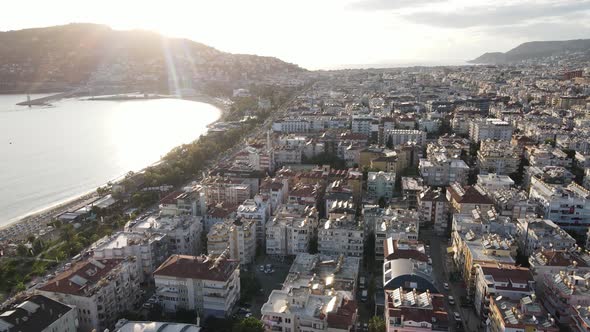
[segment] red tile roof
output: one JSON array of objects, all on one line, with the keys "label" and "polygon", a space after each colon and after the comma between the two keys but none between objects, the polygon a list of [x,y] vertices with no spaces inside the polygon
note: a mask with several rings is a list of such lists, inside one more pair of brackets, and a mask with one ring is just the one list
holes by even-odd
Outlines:
[{"label": "red tile roof", "polygon": [[336,312],[332,312],[328,313],[327,319],[328,325],[331,328],[347,330],[354,325],[354,322],[357,311],[357,305],[356,301],[352,300],[344,299],[341,305]]},{"label": "red tile roof", "polygon": [[[209,259],[204,256],[172,255],[153,272],[154,276],[166,276],[195,279],[221,281],[227,281],[239,265],[239,261],[222,258],[218,259]],[[217,260],[218,262],[217,266],[214,265]]]},{"label": "red tile roof", "polygon": [[[100,280],[116,267],[124,261],[123,259],[109,259],[107,260],[100,260],[97,265],[91,260],[76,263],[69,269],[56,276],[39,289],[44,291],[75,295],[80,296],[84,296],[89,288]],[[86,283],[77,283],[78,281],[82,281],[86,279]]]}]

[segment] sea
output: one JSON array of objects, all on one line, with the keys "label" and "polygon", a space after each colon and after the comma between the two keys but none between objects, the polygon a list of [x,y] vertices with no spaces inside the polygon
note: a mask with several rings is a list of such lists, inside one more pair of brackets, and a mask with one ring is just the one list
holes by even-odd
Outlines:
[{"label": "sea", "polygon": [[[130,171],[137,171],[160,160],[171,149],[184,143],[190,143],[207,131],[207,126],[220,118],[221,110],[207,103],[170,98],[160,99],[116,101],[94,101],[82,99],[66,99],[54,102],[47,106],[17,106],[16,104],[27,99],[27,95],[0,95],[0,227],[27,215],[59,204],[94,190],[112,180],[122,177]],[[34,99],[44,95],[30,95]]]}]

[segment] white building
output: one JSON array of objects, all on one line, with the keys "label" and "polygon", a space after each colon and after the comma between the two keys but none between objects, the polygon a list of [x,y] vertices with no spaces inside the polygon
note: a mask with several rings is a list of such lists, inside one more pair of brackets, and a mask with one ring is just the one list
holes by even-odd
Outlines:
[{"label": "white building", "polygon": [[510,177],[506,175],[500,175],[493,173],[489,173],[484,175],[480,174],[477,175],[477,184],[481,187],[485,189],[488,193],[492,193],[496,191],[503,190],[508,190],[514,185],[514,181]]},{"label": "white building", "polygon": [[4,312],[0,313],[0,331],[5,332],[20,331],[57,332],[76,332],[78,329],[78,310],[72,306],[69,306],[42,295],[34,295],[27,298]]},{"label": "white building", "polygon": [[574,183],[572,183],[567,186],[548,184],[533,177],[529,194],[530,198],[538,203],[544,217],[553,221],[559,226],[567,228],[587,228],[590,224],[590,191]]},{"label": "white building", "polygon": [[468,173],[470,168],[463,160],[454,158],[449,158],[444,154],[439,153],[434,155],[429,155],[428,158],[421,158],[419,162],[419,169],[420,173],[423,178],[425,183],[431,186],[446,186],[453,182],[466,183]]},{"label": "white building", "polygon": [[433,224],[435,229],[440,232],[446,230],[449,217],[450,205],[445,193],[441,189],[436,190],[429,188],[418,195],[418,209],[420,224]]},{"label": "white building", "polygon": [[272,130],[276,132],[289,133],[295,133],[310,132],[310,122],[304,119],[300,118],[294,118],[292,119],[283,119],[275,121],[272,125]]},{"label": "white building", "polygon": [[318,231],[318,252],[324,255],[336,255],[343,254],[349,257],[362,257],[363,253],[364,233],[362,225],[355,219],[354,215],[348,217],[344,216],[323,220],[319,226]]},{"label": "white building", "polygon": [[269,218],[270,214],[270,205],[262,199],[262,196],[256,195],[254,199],[250,199],[246,200],[238,207],[237,212],[237,217],[256,221],[256,239],[259,244],[264,244],[265,236],[266,224]]},{"label": "white building", "polygon": [[513,126],[509,123],[499,119],[487,118],[485,119],[479,119],[471,121],[469,128],[469,136],[471,140],[477,142],[489,139],[495,140],[510,141],[512,136],[513,130]]},{"label": "white building", "polygon": [[109,237],[106,237],[98,241],[91,246],[91,251],[95,260],[112,259],[123,259],[131,257],[136,257],[135,262],[143,273],[139,276],[142,282],[151,279],[151,275],[155,268],[169,256],[170,252],[168,246],[169,242],[166,234],[153,233],[149,234],[128,232],[118,232]]},{"label": "white building", "polygon": [[418,240],[420,222],[419,221],[419,217],[417,212],[412,210],[393,209],[387,208],[382,216],[375,219],[375,224],[374,228],[375,236],[375,259],[378,261],[382,261],[384,256],[384,241],[389,238],[393,240],[410,240],[414,241]]},{"label": "white building", "polygon": [[115,325],[117,317],[123,313],[135,309],[141,300],[140,285],[141,272],[135,262],[135,258],[115,259],[90,260],[76,263],[69,269],[59,274],[38,289],[39,293],[52,299],[76,307],[79,325],[78,331],[89,332],[93,330],[102,331]]},{"label": "white building", "polygon": [[381,198],[388,200],[392,198],[395,186],[396,176],[395,172],[385,172],[381,171],[379,172],[369,172],[367,180],[367,199],[372,200],[377,200]]},{"label": "white building", "polygon": [[256,251],[256,221],[243,218],[235,220],[231,220],[213,225],[207,235],[207,253],[210,255],[219,256],[229,248],[229,259],[238,260],[242,265],[254,262]]},{"label": "white building", "polygon": [[520,157],[509,141],[498,141],[486,140],[481,142],[480,148],[477,154],[477,163],[481,174],[493,173],[501,175],[506,175],[514,173],[519,170],[520,162]]},{"label": "white building", "polygon": [[198,325],[179,323],[165,322],[143,321],[129,321],[126,319],[121,319],[116,323],[114,332],[139,332],[137,331],[145,332],[200,332],[202,328]]},{"label": "white building", "polygon": [[393,145],[396,146],[405,144],[409,142],[415,143],[417,145],[423,146],[426,141],[426,132],[421,130],[399,129],[393,129],[387,130],[384,134],[384,138],[385,142],[393,142]]},{"label": "white building", "polygon": [[265,304],[261,307],[262,321],[266,331],[301,332],[345,332],[354,329],[357,317],[357,309],[356,302],[346,297],[347,295],[337,291],[331,292],[303,287],[286,290],[273,290]]},{"label": "white building", "polygon": [[282,256],[289,255],[295,255],[301,253],[305,253],[308,251],[310,239],[312,235],[312,221],[309,217],[291,216],[277,217],[272,218],[267,225],[266,234],[266,253],[269,255],[278,255]]},{"label": "white building", "polygon": [[216,258],[211,258],[203,256],[195,256],[173,255],[168,258],[154,273],[156,293],[162,300],[163,310],[167,312],[175,312],[180,309],[198,311],[205,317],[211,316],[220,317],[228,316],[231,312],[240,295],[239,264],[238,260],[227,260],[224,254]]},{"label": "white building", "polygon": [[151,234],[155,233],[166,234],[169,242],[168,248],[171,254],[176,254],[195,255],[199,253],[201,248],[201,240],[203,229],[202,218],[189,215],[182,215],[170,216],[161,214],[150,216],[142,220],[129,221],[124,230],[128,232]]},{"label": "white building", "polygon": [[273,171],[275,163],[273,150],[268,148],[257,148],[249,146],[237,153],[234,157],[235,159],[233,160],[234,164],[242,164],[249,165],[252,169],[260,171]]},{"label": "white building", "polygon": [[360,133],[366,135],[370,137],[371,135],[373,122],[377,121],[376,117],[369,115],[363,115],[361,114],[357,115],[352,115],[352,133]]},{"label": "white building", "polygon": [[517,239],[522,253],[527,256],[539,249],[544,248],[551,248],[557,250],[570,249],[576,244],[576,240],[552,221],[547,219],[529,217],[517,219]]}]

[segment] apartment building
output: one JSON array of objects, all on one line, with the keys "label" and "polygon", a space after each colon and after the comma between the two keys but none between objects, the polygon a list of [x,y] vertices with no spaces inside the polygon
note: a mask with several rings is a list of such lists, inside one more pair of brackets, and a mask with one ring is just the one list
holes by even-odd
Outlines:
[{"label": "apartment building", "polygon": [[384,257],[384,244],[386,239],[390,238],[393,240],[408,240],[415,241],[418,239],[420,223],[418,214],[415,210],[395,209],[387,208],[380,217],[375,219],[374,233],[375,235],[375,260],[379,261],[383,261]]},{"label": "apartment building", "polygon": [[269,178],[265,179],[261,182],[259,195],[262,197],[262,200],[268,202],[270,205],[270,214],[272,215],[280,205],[285,203],[287,199],[289,188],[289,183],[288,179],[284,178],[280,178]]},{"label": "apartment building", "polygon": [[33,295],[27,297],[7,310],[0,313],[0,331],[5,332],[20,331],[24,332],[28,331],[49,332],[76,332],[78,329],[78,311],[74,306],[69,306],[42,295]]},{"label": "apartment building", "polygon": [[419,162],[419,171],[426,184],[430,186],[446,186],[453,182],[466,183],[468,174],[470,169],[468,165],[463,160],[456,158],[448,157],[445,151],[439,151],[429,154],[427,158],[421,158]]},{"label": "apartment building", "polygon": [[98,241],[93,244],[90,249],[93,254],[94,259],[98,260],[109,259],[124,259],[130,257],[137,257],[134,261],[139,267],[142,272],[140,275],[140,282],[151,280],[151,276],[156,267],[170,255],[169,242],[167,235],[158,233],[117,232]]},{"label": "apartment building", "polygon": [[533,177],[529,194],[530,198],[539,205],[540,211],[544,218],[551,220],[561,227],[565,228],[580,229],[586,229],[590,224],[590,191],[572,182],[568,186],[550,184]]},{"label": "apartment building", "polygon": [[510,123],[499,119],[489,118],[483,119],[477,119],[470,122],[469,127],[469,137],[472,141],[477,142],[483,141],[489,139],[503,141],[509,141],[511,140],[514,128]]},{"label": "apartment building", "polygon": [[542,297],[544,306],[552,316],[556,318],[560,323],[569,326],[572,322],[573,307],[587,306],[590,302],[590,276],[588,273],[582,274],[574,267],[562,270],[553,275],[547,274],[542,277],[538,286],[539,292]]},{"label": "apartment building", "polygon": [[450,205],[446,197],[446,194],[440,189],[433,189],[430,187],[418,195],[418,208],[419,220],[421,225],[428,224],[434,225],[435,230],[441,232],[446,230],[449,217]]},{"label": "apartment building", "polygon": [[486,140],[481,142],[481,146],[477,153],[477,165],[479,168],[481,174],[493,173],[499,175],[508,175],[517,172],[519,169],[521,158],[510,143],[505,141],[500,141]]},{"label": "apartment building", "polygon": [[239,180],[235,180],[225,177],[214,176],[206,178],[202,183],[204,190],[207,204],[215,204],[219,203],[235,205],[240,204],[251,197],[251,189],[249,184]]},{"label": "apartment building", "polygon": [[545,248],[551,248],[557,250],[566,250],[574,247],[576,240],[570,235],[552,221],[547,219],[539,218],[529,216],[524,218],[520,218],[516,220],[516,237],[518,241],[521,252],[525,255],[529,255],[538,249]]},{"label": "apartment building", "polygon": [[239,261],[226,258],[227,253],[214,258],[207,256],[195,256],[175,255],[171,256],[154,271],[156,293],[162,300],[162,309],[166,312],[175,312],[180,309],[199,311],[205,318],[209,316],[220,317],[225,317],[231,314],[232,310],[240,295],[239,266]]},{"label": "apartment building", "polygon": [[392,198],[395,186],[396,177],[396,173],[388,173],[382,171],[378,172],[368,172],[367,183],[367,192],[366,196],[368,200],[375,200],[384,199],[388,200]]},{"label": "apartment building", "polygon": [[418,205],[418,197],[424,190],[423,180],[421,178],[405,177],[401,177],[402,191],[402,198],[408,203],[408,208],[413,209],[417,209]]},{"label": "apartment building", "polygon": [[165,234],[169,242],[168,247],[171,253],[194,255],[199,253],[201,249],[201,240],[203,229],[202,218],[184,214],[171,216],[169,215],[164,215],[160,213],[159,215],[151,215],[146,218],[133,220],[127,223],[125,227],[126,232],[153,234]]},{"label": "apartment building", "polygon": [[453,231],[452,236],[452,249],[454,262],[457,268],[462,275],[467,285],[467,295],[472,297],[475,293],[475,275],[476,264],[487,263],[492,263],[510,265],[514,265],[517,249],[516,241],[509,235],[504,235],[496,233],[489,233],[470,229],[466,231]]},{"label": "apartment building", "polygon": [[281,256],[294,255],[308,252],[309,244],[313,231],[313,226],[314,220],[307,216],[276,216],[268,222],[266,232],[266,253],[269,255],[277,255]]},{"label": "apartment building", "polygon": [[311,284],[316,286],[311,288],[322,288],[327,290],[332,289],[347,294],[348,298],[354,299],[356,296],[357,286],[357,282],[359,275],[361,259],[356,257],[347,257],[342,254],[335,256],[316,254],[301,253],[296,256],[284,281],[282,289],[286,290]]},{"label": "apartment building", "polygon": [[252,199],[245,200],[242,204],[238,206],[237,211],[237,217],[256,221],[256,239],[258,244],[263,245],[265,241],[265,236],[266,224],[269,218],[270,214],[270,206],[267,202],[263,200],[262,196],[257,195]]},{"label": "apartment building", "polygon": [[120,314],[135,309],[141,300],[140,285],[141,270],[135,262],[136,258],[128,258],[126,259],[92,259],[75,263],[70,268],[59,274],[37,289],[40,294],[59,302],[75,307],[77,311],[78,323],[78,331],[89,332],[94,330],[99,331],[112,328],[116,324],[116,319]]},{"label": "apartment building", "polygon": [[477,313],[484,322],[488,318],[490,297],[496,298],[500,296],[505,299],[518,300],[525,296],[534,294],[534,290],[535,283],[532,274],[528,268],[498,263],[487,263],[483,262],[474,267],[475,275],[475,284],[474,305]]},{"label": "apartment building", "polygon": [[265,304],[261,307],[262,322],[266,331],[295,332],[345,332],[354,329],[357,318],[357,305],[355,301],[347,298],[345,292],[316,290],[306,287],[301,287],[287,290],[273,290]]},{"label": "apartment building", "polygon": [[450,203],[451,209],[452,212],[458,214],[470,214],[474,209],[479,208],[481,212],[485,212],[493,208],[494,204],[493,200],[490,197],[487,192],[477,185],[473,186],[462,186],[458,183],[453,183],[447,189],[446,196]]},{"label": "apartment building", "polygon": [[546,311],[541,303],[533,295],[524,297],[519,300],[513,300],[501,298],[499,299],[490,298],[490,306],[489,323],[486,327],[488,331],[508,332],[523,331],[552,332],[556,332],[560,331],[556,324],[555,319]]},{"label": "apartment building", "polygon": [[401,287],[393,290],[385,290],[385,308],[384,312],[385,316],[386,332],[393,332],[448,331],[450,326],[448,313],[445,306],[445,298],[444,294],[432,293],[429,291],[419,292],[415,290],[405,290]]},{"label": "apartment building", "polygon": [[410,129],[391,129],[384,132],[384,142],[392,142],[394,146],[403,145],[409,142],[411,142],[421,146],[425,145],[426,139],[426,133],[425,131]]},{"label": "apartment building", "polygon": [[274,151],[267,147],[263,148],[259,148],[251,146],[247,146],[247,147],[243,149],[234,156],[233,164],[238,164],[247,165],[254,170],[261,171],[265,171],[273,172],[275,164],[274,155]]},{"label": "apartment building", "polygon": [[550,248],[541,248],[530,254],[528,259],[530,266],[530,268],[537,284],[540,284],[542,280],[545,276],[553,276],[557,274],[561,271],[570,271],[575,270],[576,274],[583,275],[590,272],[590,254],[585,250],[580,247],[576,247],[565,250],[557,250]]},{"label": "apartment building", "polygon": [[228,220],[222,223],[218,223],[212,226],[207,236],[207,254],[215,256],[219,256],[229,248],[228,258],[239,261],[241,265],[251,264],[254,261],[256,253],[256,221],[251,219],[240,218],[233,220]]},{"label": "apartment building", "polygon": [[511,188],[509,189],[503,189],[492,191],[493,192],[488,191],[496,209],[501,216],[507,216],[514,220],[525,217],[530,214],[535,214],[537,207],[536,203],[530,200],[526,192],[515,188]]},{"label": "apartment building", "polygon": [[334,217],[332,216],[328,219],[320,221],[318,229],[318,252],[324,255],[336,255],[343,254],[348,257],[363,257],[364,230],[360,222],[353,216],[346,216]]},{"label": "apartment building", "polygon": [[549,145],[545,144],[538,146],[532,146],[525,148],[525,156],[529,161],[530,166],[533,166],[541,168],[548,166],[558,166],[566,168],[571,168],[573,164],[573,158],[568,157],[567,153],[560,149],[554,148]]}]

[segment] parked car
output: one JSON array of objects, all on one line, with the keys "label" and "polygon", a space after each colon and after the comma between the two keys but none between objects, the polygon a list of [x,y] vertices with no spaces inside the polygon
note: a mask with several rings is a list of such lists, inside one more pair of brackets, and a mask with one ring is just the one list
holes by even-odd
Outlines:
[{"label": "parked car", "polygon": [[261,272],[264,272],[265,269],[264,265],[260,265],[259,267],[259,271]]},{"label": "parked car", "polygon": [[450,305],[454,305],[455,304],[455,300],[453,296],[448,296],[448,302]]},{"label": "parked car", "polygon": [[366,302],[367,300],[368,295],[368,291],[366,290],[362,290],[361,295],[361,300],[362,302]]},{"label": "parked car", "polygon": [[449,284],[448,283],[444,283],[443,286],[443,287],[445,290],[449,290]]},{"label": "parked car", "polygon": [[461,317],[459,313],[458,312],[454,312],[454,319],[457,321],[461,321]]}]

